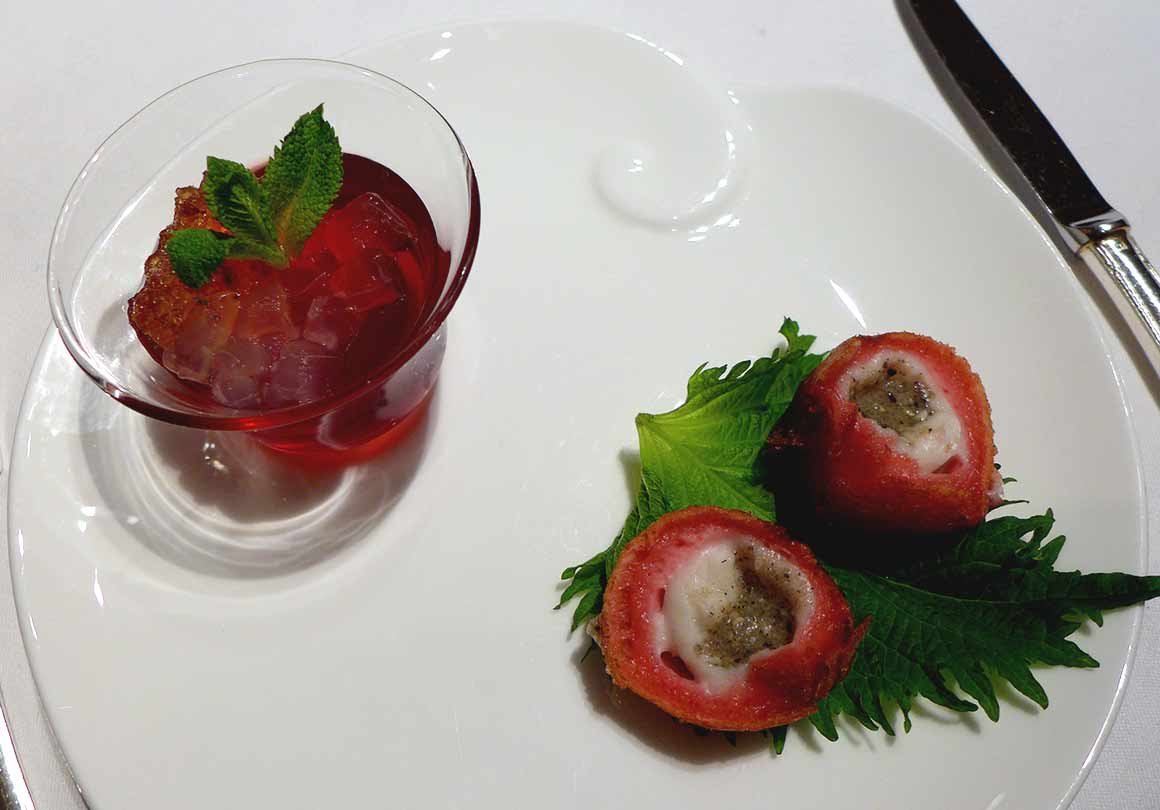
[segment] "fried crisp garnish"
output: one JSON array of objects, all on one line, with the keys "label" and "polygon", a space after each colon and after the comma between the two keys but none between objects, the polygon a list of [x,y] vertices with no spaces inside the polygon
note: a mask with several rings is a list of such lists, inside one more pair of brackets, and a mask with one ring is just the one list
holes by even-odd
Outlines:
[{"label": "fried crisp garnish", "polygon": [[160,232],[157,247],[145,262],[142,288],[128,301],[128,318],[146,350],[159,362],[165,348],[172,347],[183,323],[197,307],[211,306],[216,294],[233,289],[228,273],[219,272],[202,288],[194,290],[183,284],[173,271],[169,258],[164,249],[169,238],[177,230],[187,228],[204,228],[224,233],[225,229],[209,213],[203,193],[199,188],[190,186],[176,189],[173,222]]}]

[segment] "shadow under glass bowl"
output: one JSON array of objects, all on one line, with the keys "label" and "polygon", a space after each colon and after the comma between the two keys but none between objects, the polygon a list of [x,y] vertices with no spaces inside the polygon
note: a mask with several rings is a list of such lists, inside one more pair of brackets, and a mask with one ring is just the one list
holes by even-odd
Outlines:
[{"label": "shadow under glass bowl", "polygon": [[[420,415],[438,375],[444,349],[445,321],[465,283],[475,255],[480,225],[480,198],[472,164],[460,140],[444,117],[418,94],[386,76],[350,64],[316,59],[263,60],[218,71],[185,83],[149,104],[114,132],[90,158],[72,186],[55,225],[48,260],[48,293],[54,321],[69,353],[96,384],[116,400],[145,415],[178,425],[223,431],[252,431],[261,442],[287,452],[359,457],[366,448],[381,449],[388,433]],[[439,246],[449,255],[449,266],[434,303],[398,350],[382,357],[370,375],[317,401],[276,409],[238,409],[222,406],[162,368],[144,348],[127,320],[127,301],[141,286],[144,260],[156,249],[159,231],[172,221],[175,189],[199,183],[207,155],[220,155],[255,167],[267,161],[275,141],[299,115],[322,102],[345,152],[366,157],[391,169],[411,186],[429,210]]]}]

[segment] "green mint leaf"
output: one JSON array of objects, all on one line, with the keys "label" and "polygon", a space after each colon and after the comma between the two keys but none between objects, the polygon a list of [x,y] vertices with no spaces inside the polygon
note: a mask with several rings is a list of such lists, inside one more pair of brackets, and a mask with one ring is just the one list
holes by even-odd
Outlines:
[{"label": "green mint leaf", "polygon": [[248,168],[239,163],[211,156],[207,158],[207,169],[202,189],[212,215],[236,237],[257,248],[253,254],[278,267],[284,267],[289,263],[288,256],[279,246],[270,216],[266,189]]},{"label": "green mint leaf", "polygon": [[227,256],[230,250],[232,240],[207,229],[181,229],[172,233],[166,242],[164,249],[177,276],[187,286],[194,289],[200,288],[209,281],[216,269]]},{"label": "green mint leaf", "polygon": [[319,106],[299,118],[274,153],[266,168],[262,184],[268,194],[270,218],[278,244],[287,255],[295,256],[334,201],[343,182],[342,151],[333,127],[323,118],[323,106]]},{"label": "green mint leaf", "polygon": [[227,258],[243,260],[259,260],[274,266],[280,266],[285,264],[285,256],[278,246],[258,243],[242,238],[235,238],[231,242]]},{"label": "green mint leaf", "polygon": [[698,368],[688,382],[686,403],[666,415],[639,414],[636,421],[640,443],[642,481],[633,510],[610,548],[583,564],[567,569],[563,578],[571,581],[560,604],[579,597],[580,601],[573,615],[574,628],[599,613],[603,591],[616,560],[627,543],[664,514],[691,505],[716,505],[743,509],[770,521],[774,515],[773,496],[758,484],[752,470],[772,428],[789,405],[798,386],[823,357],[809,352],[815,338],[799,334],[798,324],[787,318],[779,329],[787,344],[768,356],[729,367]]}]

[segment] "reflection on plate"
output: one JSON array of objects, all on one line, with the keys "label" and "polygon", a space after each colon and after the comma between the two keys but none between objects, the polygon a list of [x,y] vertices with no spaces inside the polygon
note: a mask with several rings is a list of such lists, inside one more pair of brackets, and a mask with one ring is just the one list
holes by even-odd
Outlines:
[{"label": "reflection on plate", "polygon": [[[550,610],[558,570],[603,546],[619,527],[631,496],[619,454],[635,444],[631,414],[675,405],[695,361],[730,362],[769,351],[783,314],[792,314],[827,347],[853,332],[904,328],[938,335],[970,357],[991,397],[1002,464],[1022,481],[1018,495],[1052,507],[1069,538],[1063,565],[1138,572],[1143,548],[1140,483],[1123,401],[1082,292],[1022,209],[984,170],[924,123],[879,102],[831,91],[773,94],[703,83],[678,57],[638,37],[551,24],[470,26],[415,36],[355,57],[425,92],[454,123],[475,158],[486,212],[476,275],[449,325],[448,352],[429,430],[408,465],[358,474],[371,482],[287,483],[272,495],[341,517],[348,542],[256,576],[236,576],[239,560],[173,553],[154,493],[136,483],[165,479],[172,503],[238,524],[277,522],[285,517],[236,503],[180,460],[204,449],[205,436],[160,436],[90,387],[51,339],[37,366],[25,406],[12,479],[13,569],[25,637],[49,716],[88,801],[95,810],[235,806],[304,808],[383,801],[432,807],[587,806],[755,806],[774,788],[785,803],[867,808],[924,806],[935,795],[943,808],[1052,807],[1071,795],[1117,697],[1137,614],[1122,611],[1082,644],[1104,665],[1095,671],[1043,671],[1053,706],[1044,713],[1007,693],[1000,725],[920,707],[910,737],[891,739],[847,728],[839,745],[798,729],[785,756],[771,762],[760,741],[698,738],[632,698],[613,699],[598,660],[560,650],[567,618]],[[1046,333],[1030,312],[1050,312],[1055,328]]]},{"label": "reflection on plate", "polygon": [[85,431],[86,413],[81,414],[82,431],[93,439],[84,443],[86,458],[102,501],[111,513],[124,516],[125,540],[177,565],[204,574],[232,578],[253,578],[283,575],[318,564],[375,529],[406,489],[421,462],[432,420],[426,419],[391,452],[356,467],[317,467],[272,451],[243,433],[184,429],[164,422],[110,413],[102,400],[94,412],[110,417],[107,429]]}]

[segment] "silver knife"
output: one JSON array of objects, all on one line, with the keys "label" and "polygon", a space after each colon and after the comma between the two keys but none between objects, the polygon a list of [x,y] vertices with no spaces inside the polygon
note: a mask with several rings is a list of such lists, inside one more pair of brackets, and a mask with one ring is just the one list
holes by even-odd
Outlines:
[{"label": "silver knife", "polygon": [[1028,183],[1057,226],[1065,244],[1091,268],[1132,331],[1156,374],[1160,376],[1160,277],[1129,232],[1129,222],[1105,200],[1046,118],[954,0],[901,0],[903,10],[909,7],[918,30],[940,59],[934,69],[942,68],[958,87]]}]

